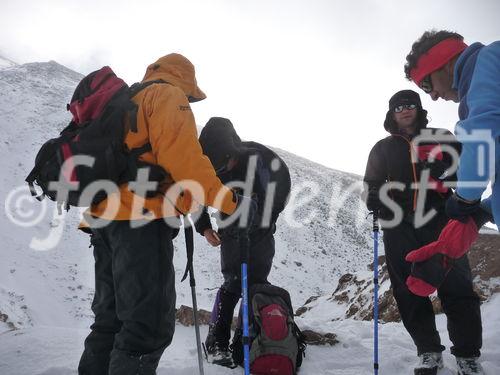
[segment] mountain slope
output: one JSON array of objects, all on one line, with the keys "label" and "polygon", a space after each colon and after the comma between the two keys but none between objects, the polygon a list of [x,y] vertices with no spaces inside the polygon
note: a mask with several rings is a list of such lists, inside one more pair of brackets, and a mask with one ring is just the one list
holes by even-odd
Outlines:
[{"label": "mountain slope", "polygon": [[[88,247],[88,236],[76,230],[79,219],[79,210],[72,209],[61,217],[54,213],[54,204],[46,200],[41,204],[30,197],[23,180],[32,166],[37,151],[44,141],[56,136],[71,118],[64,108],[82,75],[52,61],[47,63],[33,63],[15,66],[0,71],[0,124],[3,135],[0,150],[5,157],[0,160],[0,194],[8,206],[0,216],[0,232],[3,244],[3,255],[0,261],[0,313],[8,314],[10,323],[19,326],[58,323],[65,326],[87,326],[91,317],[90,302],[93,291],[93,264],[92,251]],[[368,221],[364,219],[365,212],[359,199],[359,192],[355,192],[342,201],[341,197],[349,185],[359,183],[359,177],[327,168],[285,151],[277,150],[290,167],[293,193],[289,206],[279,219],[276,237],[276,255],[270,281],[289,288],[295,306],[301,306],[309,296],[329,293],[340,275],[365,267],[370,259],[370,242]],[[209,247],[201,236],[196,236],[195,243],[196,248],[195,265],[200,307],[210,309],[217,288],[222,281],[218,249]],[[177,281],[182,276],[186,259],[183,236],[176,238],[175,264]],[[178,304],[191,304],[189,284],[178,285]],[[29,210],[35,217],[44,206],[47,210],[35,224],[20,226],[12,222],[12,217],[24,223],[32,219],[26,217]],[[310,193],[311,189],[318,193],[303,204],[296,204]],[[44,308],[48,303],[53,307],[48,313]]]},{"label": "mountain slope", "polygon": [[[90,306],[93,294],[93,259],[87,235],[75,230],[80,218],[78,210],[72,209],[66,215],[58,216],[51,202],[37,203],[29,194],[23,181],[32,166],[35,154],[44,141],[57,135],[70,119],[64,107],[82,76],[54,62],[27,64],[0,69],[0,126],[3,136],[0,146],[0,195],[6,207],[0,214],[0,237],[2,244],[0,260],[0,374],[76,375],[77,364],[92,317]],[[354,272],[369,281],[371,275],[366,266],[371,263],[370,224],[359,198],[359,176],[330,169],[285,151],[277,150],[291,168],[293,192],[289,207],[280,217],[276,237],[276,255],[270,281],[287,288],[291,293],[295,309],[311,296],[322,296],[310,305],[311,310],[296,319],[302,329],[336,333],[341,343],[333,347],[319,347],[309,346],[301,374],[367,375],[372,373],[372,322],[343,319],[345,308],[328,300],[341,275]],[[380,372],[386,375],[397,375],[411,372],[416,359],[413,343],[400,322],[380,325]],[[221,282],[218,249],[207,246],[203,238],[196,236],[195,270],[200,308],[210,309],[216,289]],[[192,329],[177,325],[173,343],[166,351],[160,363],[158,374],[190,375],[197,373],[197,364],[194,333]],[[483,306],[484,335],[483,364],[488,374],[500,373],[500,361],[497,354],[500,339],[499,296],[495,295]],[[181,277],[186,259],[182,234],[175,242],[176,247],[174,260],[177,280]],[[190,285],[177,283],[177,305],[191,305]],[[445,346],[449,346],[444,315],[439,315],[436,322]],[[439,375],[453,375],[454,363],[451,354],[445,353],[445,368]],[[232,374],[236,371],[205,364],[206,374]],[[358,295],[370,303],[368,289]],[[310,191],[317,191],[316,195],[307,198]],[[208,327],[202,326],[202,338]],[[26,226],[15,224],[16,219]]]},{"label": "mountain slope", "polygon": [[0,56],[0,69],[2,69],[12,67],[17,65],[19,65],[9,59],[6,58],[1,55]]}]

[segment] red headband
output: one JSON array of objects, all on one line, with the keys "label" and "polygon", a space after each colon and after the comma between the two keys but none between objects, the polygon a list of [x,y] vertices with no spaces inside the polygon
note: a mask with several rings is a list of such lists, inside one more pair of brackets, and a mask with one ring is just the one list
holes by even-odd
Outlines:
[{"label": "red headband", "polygon": [[413,81],[419,86],[423,78],[435,71],[441,68],[449,61],[468,47],[463,41],[455,38],[448,38],[435,45],[419,58],[416,67],[410,71],[410,75]]}]

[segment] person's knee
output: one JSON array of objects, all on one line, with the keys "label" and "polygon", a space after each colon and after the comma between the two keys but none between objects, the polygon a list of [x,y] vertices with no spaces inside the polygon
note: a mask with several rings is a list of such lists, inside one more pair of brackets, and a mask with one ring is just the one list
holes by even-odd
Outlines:
[{"label": "person's knee", "polygon": [[147,316],[141,316],[140,320],[133,321],[129,320],[125,321],[121,330],[115,337],[115,348],[132,353],[145,354],[165,348],[171,343],[175,329],[175,311],[163,312],[159,317],[158,313]]},{"label": "person's knee", "polygon": [[169,346],[172,341],[175,330],[175,306],[171,311],[169,310],[163,312],[162,318],[158,328],[156,330],[156,340],[153,341],[154,345],[150,348],[151,351],[156,350],[163,349]]},{"label": "person's knee", "polygon": [[229,293],[237,296],[241,295],[241,280],[240,278],[235,276],[236,277],[226,278],[221,288],[224,293]]},{"label": "person's knee", "polygon": [[393,285],[392,288],[393,295],[397,302],[398,301],[402,301],[414,299],[418,298],[422,298],[412,293],[408,288],[406,284],[399,284],[397,285]]}]

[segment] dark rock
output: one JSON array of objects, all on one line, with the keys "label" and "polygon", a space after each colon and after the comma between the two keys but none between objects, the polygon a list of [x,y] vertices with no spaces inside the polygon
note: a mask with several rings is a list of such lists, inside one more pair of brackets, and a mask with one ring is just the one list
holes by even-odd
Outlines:
[{"label": "dark rock", "polygon": [[309,310],[310,310],[310,308],[305,306],[301,306],[303,307],[298,308],[295,313],[295,316],[300,316]]},{"label": "dark rock", "polygon": [[347,292],[345,291],[340,294],[334,296],[333,298],[337,301],[342,304],[343,303],[347,303],[349,301],[349,297]]},{"label": "dark rock", "polygon": [[306,305],[318,299],[320,297],[318,296],[314,296],[310,297],[310,298],[306,300],[305,305]]},{"label": "dark rock", "polygon": [[332,346],[338,343],[339,343],[337,336],[333,333],[320,334],[311,330],[304,330],[302,332],[305,337],[305,340],[308,345],[330,345]]}]

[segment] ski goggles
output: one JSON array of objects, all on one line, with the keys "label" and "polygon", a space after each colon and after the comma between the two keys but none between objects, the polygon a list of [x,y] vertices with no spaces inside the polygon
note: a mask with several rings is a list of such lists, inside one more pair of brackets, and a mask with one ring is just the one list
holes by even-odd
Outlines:
[{"label": "ski goggles", "polygon": [[400,113],[401,112],[405,109],[409,110],[413,110],[417,108],[417,105],[415,104],[405,104],[403,105],[399,105],[394,108],[394,112],[396,113]]},{"label": "ski goggles", "polygon": [[431,77],[430,75],[426,75],[422,80],[419,86],[425,93],[429,93],[433,91],[433,87]]}]

